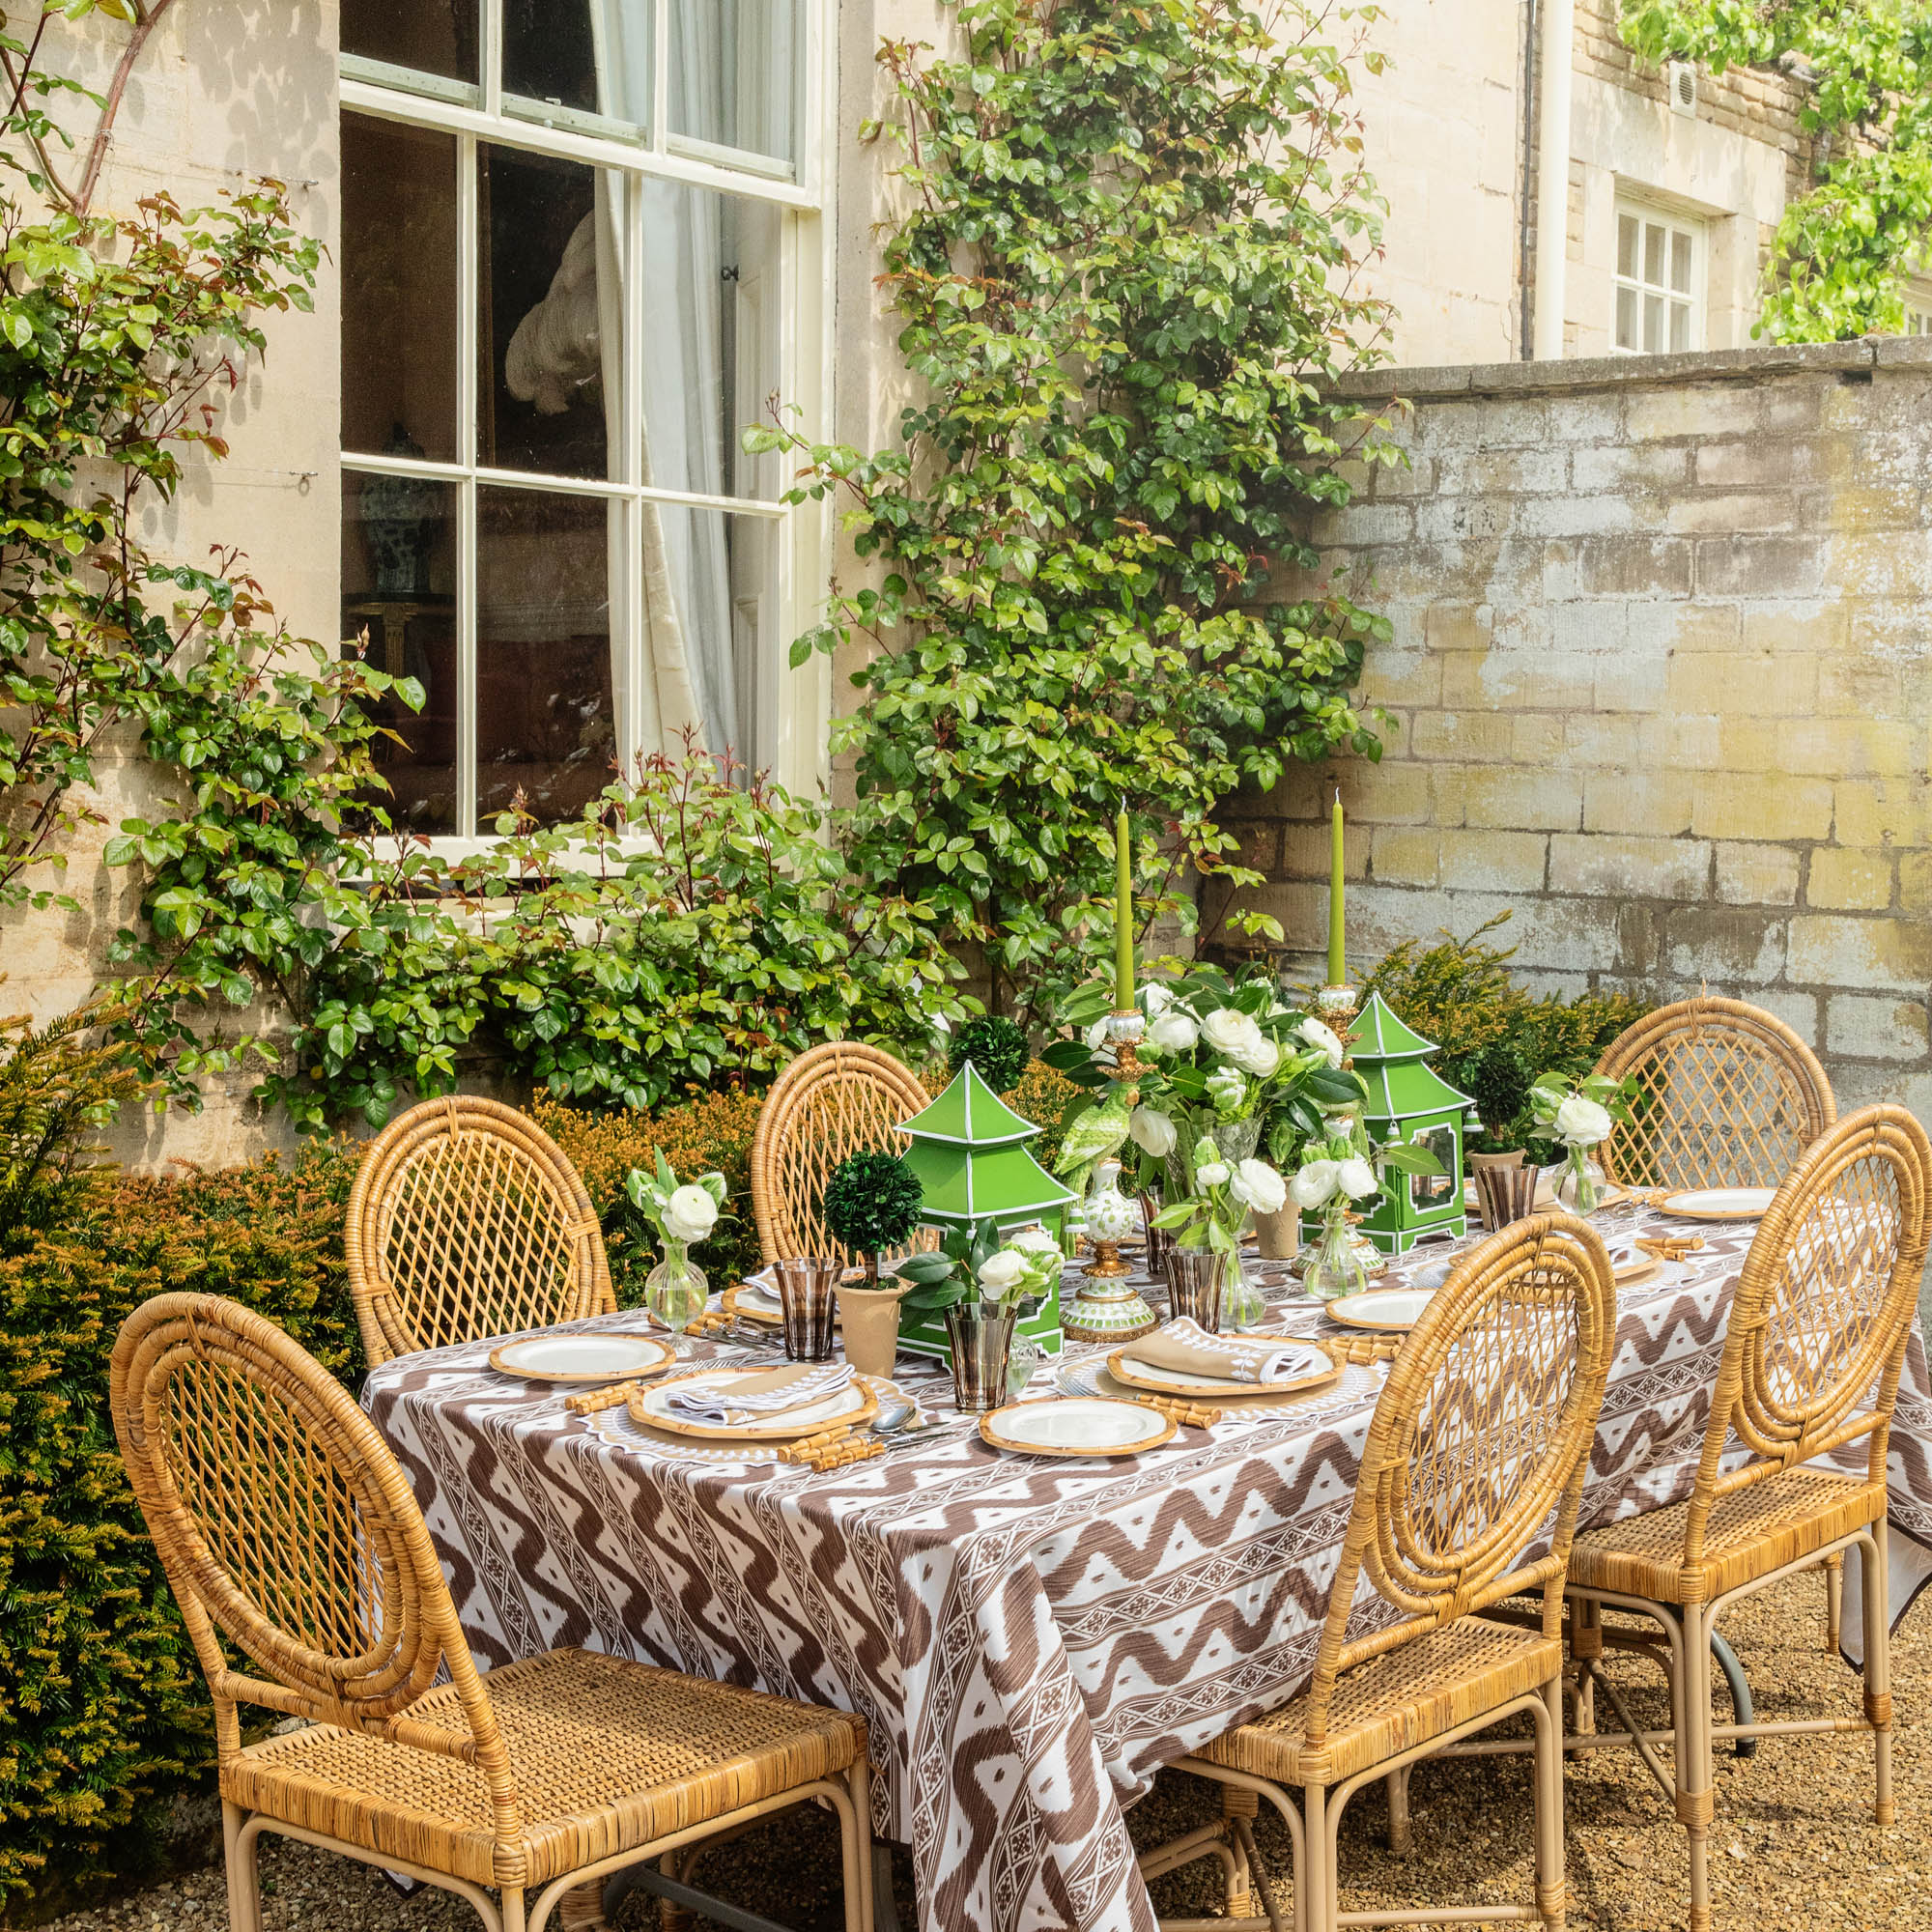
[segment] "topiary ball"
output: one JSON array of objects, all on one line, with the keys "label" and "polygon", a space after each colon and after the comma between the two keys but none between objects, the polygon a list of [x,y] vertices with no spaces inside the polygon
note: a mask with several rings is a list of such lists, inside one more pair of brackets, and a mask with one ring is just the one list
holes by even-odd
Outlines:
[{"label": "topiary ball", "polygon": [[888,1151],[868,1151],[851,1155],[833,1172],[824,1193],[821,1211],[828,1230],[841,1246],[856,1254],[871,1256],[907,1243],[922,1222],[923,1197],[920,1182],[904,1159]]},{"label": "topiary ball", "polygon": [[1027,1037],[1015,1021],[1004,1015],[984,1015],[969,1021],[952,1037],[948,1056],[950,1071],[955,1076],[969,1060],[994,1094],[1007,1094],[1016,1087],[1024,1074],[1031,1057]]}]

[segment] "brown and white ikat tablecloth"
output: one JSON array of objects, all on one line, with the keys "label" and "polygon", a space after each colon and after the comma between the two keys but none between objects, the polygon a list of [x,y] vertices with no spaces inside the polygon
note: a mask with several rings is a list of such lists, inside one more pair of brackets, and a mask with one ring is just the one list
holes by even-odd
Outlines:
[{"label": "brown and white ikat tablecloth", "polygon": [[[1295,1692],[1307,1676],[1382,1370],[1357,1368],[1315,1395],[1116,1463],[1018,1458],[992,1451],[950,1406],[950,1382],[915,1372],[901,1377],[944,1426],[894,1441],[886,1456],[820,1475],[780,1464],[705,1463],[654,1450],[618,1410],[580,1419],[556,1392],[491,1372],[486,1342],[404,1357],[371,1373],[363,1402],[408,1471],[444,1561],[468,1638],[486,1666],[565,1644],[600,1649],[862,1713],[870,1728],[876,1828],[912,1845],[924,1932],[1153,1931],[1122,1816],[1161,1765]],[[1705,1251],[1621,1294],[1618,1344],[1583,1510],[1590,1524],[1679,1499],[1690,1492],[1733,1286],[1753,1229],[1705,1228]],[[1932,1574],[1932,1395],[1921,1339],[1913,1335],[1891,1446],[1891,1606],[1899,1613]],[[1279,1268],[1269,1285],[1283,1327],[1313,1333],[1323,1318]],[[776,1352],[776,1342],[698,1345],[696,1352],[744,1360]],[[1857,1565],[1847,1565],[1845,1632],[1856,1642]],[[577,1325],[636,1331],[645,1320],[635,1310]],[[1041,1369],[1029,1394],[1052,1394],[1055,1372]]]}]

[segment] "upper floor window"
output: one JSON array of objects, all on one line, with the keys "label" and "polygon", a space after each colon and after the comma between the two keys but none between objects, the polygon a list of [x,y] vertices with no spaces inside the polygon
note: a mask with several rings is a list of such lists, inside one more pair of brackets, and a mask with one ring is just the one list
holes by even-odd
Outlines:
[{"label": "upper floor window", "polygon": [[1908,287],[1905,294],[1905,333],[1914,336],[1932,336],[1932,285],[1915,284]]},{"label": "upper floor window", "polygon": [[1650,354],[1678,353],[1701,348],[1703,328],[1701,288],[1703,225],[1640,204],[1617,204],[1617,251],[1611,340],[1617,352]]},{"label": "upper floor window", "polygon": [[342,346],[344,639],[427,689],[421,714],[395,707],[382,753],[396,822],[426,834],[471,839],[518,798],[548,821],[572,815],[621,767],[696,727],[707,749],[765,764],[778,747],[784,638],[805,627],[795,600],[813,572],[799,517],[781,507],[776,460],[744,455],[738,438],[776,393],[822,420],[817,340],[823,227],[808,156],[817,48],[801,0],[343,0]]}]

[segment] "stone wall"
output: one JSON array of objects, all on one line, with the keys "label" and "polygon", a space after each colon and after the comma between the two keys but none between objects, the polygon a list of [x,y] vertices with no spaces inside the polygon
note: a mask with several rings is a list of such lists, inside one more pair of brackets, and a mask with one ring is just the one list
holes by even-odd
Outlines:
[{"label": "stone wall", "polygon": [[1351,957],[1365,967],[1401,938],[1467,930],[1506,908],[1520,966],[1538,987],[1629,986],[1674,998],[1702,984],[1776,1010],[1823,1053],[1844,1102],[1899,1096],[1932,1118],[1926,1000],[1932,983],[1932,849],[1928,849],[1928,731],[1932,703],[1932,343],[1873,342],[1693,356],[1396,372],[1394,386],[1416,405],[1406,433],[1410,469],[1382,473],[1313,532],[1328,564],[1359,575],[1358,592],[1393,621],[1394,641],[1372,650],[1364,694],[1392,712],[1384,759],[1299,771],[1274,792],[1231,809],[1302,970],[1313,971],[1326,914],[1324,801],[1338,782],[1348,810]]}]

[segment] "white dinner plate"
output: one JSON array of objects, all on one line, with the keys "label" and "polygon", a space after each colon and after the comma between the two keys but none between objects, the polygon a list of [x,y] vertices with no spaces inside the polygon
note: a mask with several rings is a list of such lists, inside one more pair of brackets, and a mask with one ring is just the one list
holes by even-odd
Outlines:
[{"label": "white dinner plate", "polygon": [[1409,1329],[1420,1319],[1434,1297],[1435,1290],[1402,1289],[1359,1293],[1341,1297],[1327,1304],[1325,1313],[1342,1325],[1381,1331]]},{"label": "white dinner plate", "polygon": [[1760,1219],[1768,1209],[1776,1190],[1770,1188],[1710,1188],[1679,1191],[1666,1196],[1661,1204],[1661,1211],[1678,1217],[1718,1221]]},{"label": "white dinner plate", "polygon": [[[673,1389],[688,1389],[698,1378],[681,1378],[669,1385],[657,1385],[634,1395],[631,1407],[639,1418],[676,1434],[754,1439],[803,1435],[876,1405],[875,1399],[861,1378],[817,1402],[751,1424],[711,1424],[675,1409],[669,1403]],[[750,1375],[763,1375],[766,1369],[720,1370],[701,1378],[705,1386],[724,1386]]]},{"label": "white dinner plate", "polygon": [[744,1283],[739,1290],[738,1304],[742,1307],[748,1306],[760,1312],[775,1315],[781,1314],[781,1302],[776,1289],[763,1281],[754,1278]]},{"label": "white dinner plate", "polygon": [[1175,1433],[1175,1423],[1152,1409],[1134,1403],[1079,1398],[1059,1398],[1010,1405],[980,1418],[982,1439],[997,1447],[1025,1453],[1081,1457],[1111,1457],[1136,1454],[1169,1440]]},{"label": "white dinner plate", "polygon": [[542,1333],[500,1345],[489,1356],[490,1365],[500,1372],[532,1379],[558,1382],[604,1382],[655,1374],[676,1358],[670,1342],[654,1336],[591,1333]]}]

